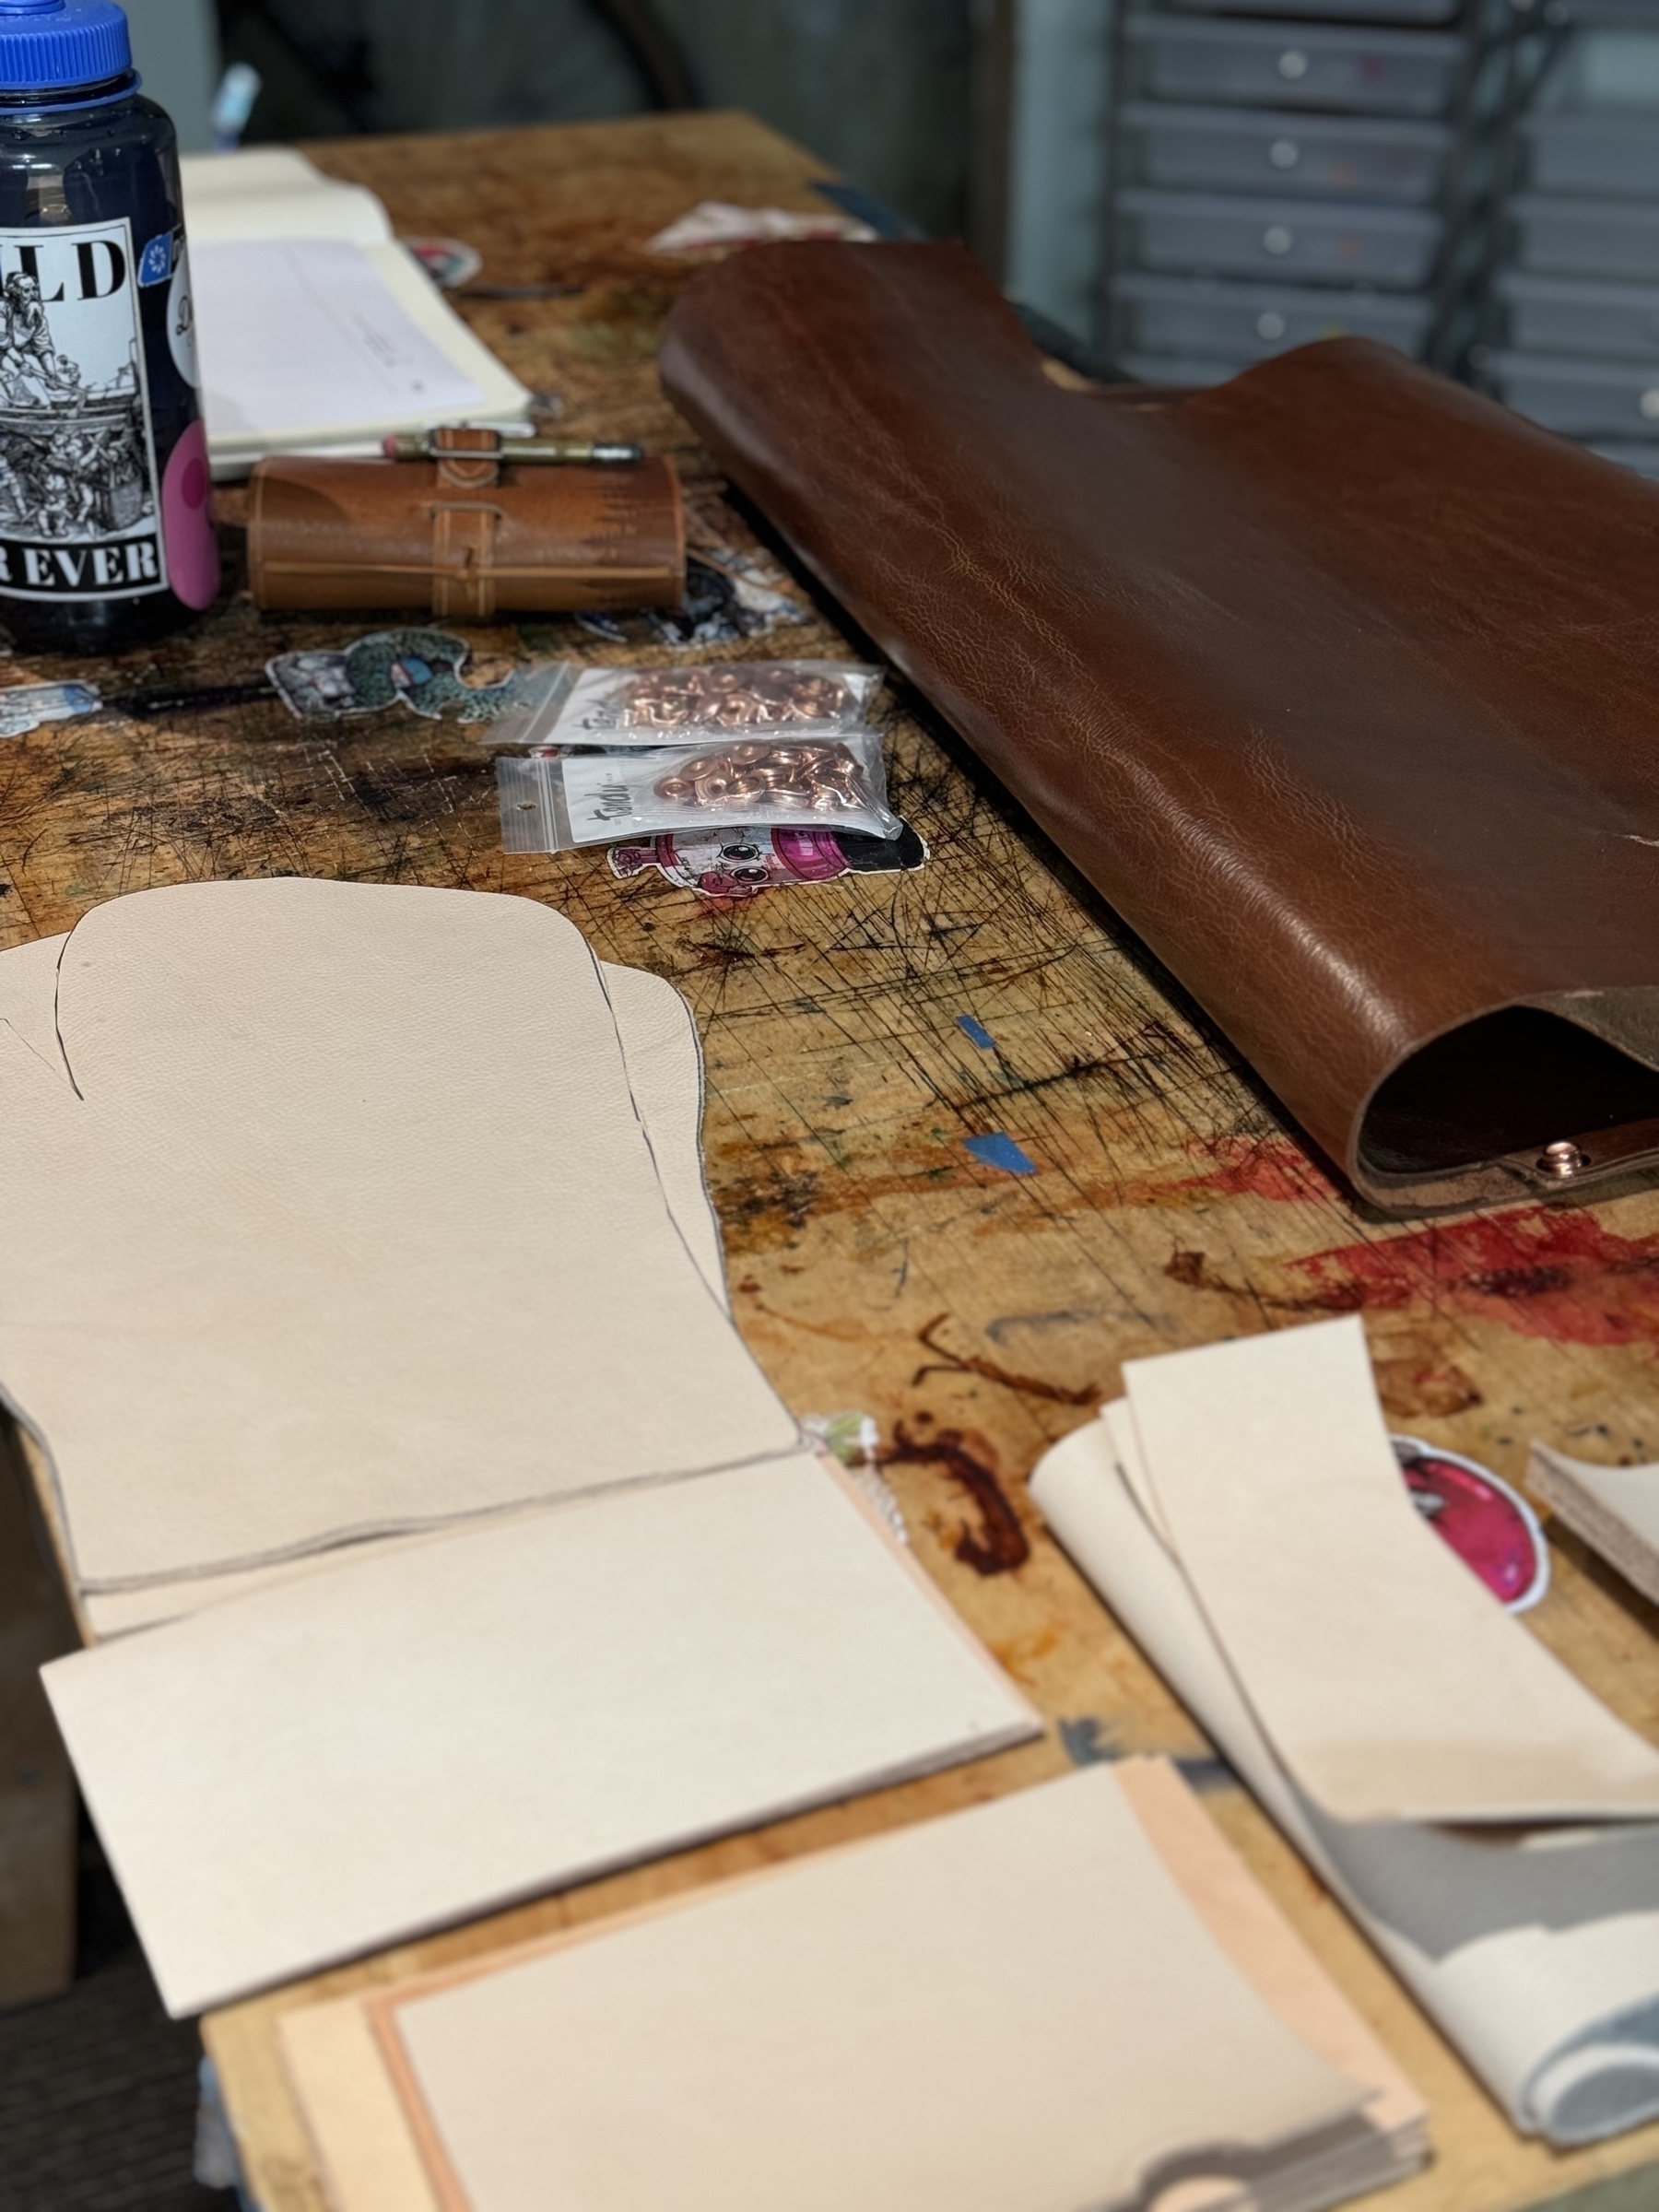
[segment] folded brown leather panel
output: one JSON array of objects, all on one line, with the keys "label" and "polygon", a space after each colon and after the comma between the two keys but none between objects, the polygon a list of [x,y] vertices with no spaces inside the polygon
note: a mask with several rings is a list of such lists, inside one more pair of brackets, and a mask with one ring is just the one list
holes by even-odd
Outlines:
[{"label": "folded brown leather panel", "polygon": [[1201,393],[1065,389],[1050,379],[1009,308],[958,247],[795,243],[749,249],[697,279],[671,314],[660,359],[665,387],[734,478],[1200,1003],[1362,1193],[1395,1212],[1567,1189],[1659,1156],[1659,491],[1369,341],[1335,340],[1297,350]]}]

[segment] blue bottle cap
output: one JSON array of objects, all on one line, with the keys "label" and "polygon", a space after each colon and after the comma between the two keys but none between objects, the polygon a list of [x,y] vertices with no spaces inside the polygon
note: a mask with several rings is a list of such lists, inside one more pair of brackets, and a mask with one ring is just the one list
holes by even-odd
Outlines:
[{"label": "blue bottle cap", "polygon": [[114,0],[0,0],[0,94],[60,91],[107,81],[128,73],[133,67],[127,18]]}]

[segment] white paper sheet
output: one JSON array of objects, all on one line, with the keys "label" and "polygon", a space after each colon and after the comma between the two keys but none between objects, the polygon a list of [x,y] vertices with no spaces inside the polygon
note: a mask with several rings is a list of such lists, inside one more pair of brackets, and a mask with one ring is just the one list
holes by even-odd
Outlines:
[{"label": "white paper sheet", "polygon": [[395,300],[369,253],[348,240],[259,240],[194,246],[192,253],[203,363],[203,406],[211,436],[241,440],[257,435],[276,441],[322,433],[347,435],[409,418],[462,418],[488,405],[482,385],[458,367]]},{"label": "white paper sheet", "polygon": [[194,305],[203,377],[203,403],[215,476],[243,474],[264,453],[284,451],[374,451],[383,435],[464,418],[507,428],[526,428],[530,394],[463,324],[410,253],[393,239],[384,208],[371,192],[326,178],[292,148],[257,148],[240,154],[197,158],[183,164]]},{"label": "white paper sheet", "polygon": [[456,2186],[446,2201],[476,2212],[544,2212],[551,2203],[614,2212],[673,2204],[683,2212],[1043,2212],[1127,2204],[1165,2163],[1221,2171],[1346,2118],[1363,2092],[1288,2031],[1213,1941],[1157,1856],[1104,1765],[681,1902],[677,1908],[434,1994],[395,2002],[389,2016]]},{"label": "white paper sheet", "polygon": [[186,155],[181,161],[185,221],[193,255],[198,248],[229,241],[279,238],[346,240],[364,246],[389,241],[394,234],[383,204],[367,188],[328,177],[293,147],[260,147],[222,154]]},{"label": "white paper sheet", "polygon": [[1158,1539],[1114,1461],[1106,1424],[1092,1421],[1049,1452],[1032,1477],[1031,1494],[1066,1548],[1234,1769],[1483,2079],[1520,2130],[1570,2144],[1620,2132],[1659,2113],[1659,1827],[1616,1824],[1603,1830],[1510,1831],[1477,1841],[1469,1832],[1400,1822],[1355,1826],[1325,1818],[1299,1791],[1275,1756],[1178,1564]]},{"label": "white paper sheet", "polygon": [[171,2012],[187,2014],[434,1926],[731,1830],[969,1758],[1041,1733],[1030,1707],[834,1477],[806,1453],[785,1462],[586,1500],[392,1554],[319,1568],[295,1582],[52,1664],[43,1677],[80,1782]]}]

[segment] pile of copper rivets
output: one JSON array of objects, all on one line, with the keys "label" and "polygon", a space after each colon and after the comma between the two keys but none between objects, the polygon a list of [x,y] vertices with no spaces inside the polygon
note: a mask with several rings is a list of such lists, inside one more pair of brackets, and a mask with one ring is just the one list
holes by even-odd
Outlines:
[{"label": "pile of copper rivets", "polygon": [[624,725],[666,729],[691,726],[727,728],[766,727],[794,723],[836,723],[843,718],[847,693],[844,683],[824,675],[778,669],[747,671],[740,665],[653,671],[634,677],[618,694],[616,702]]},{"label": "pile of copper rivets", "polygon": [[782,743],[751,742],[681,761],[654,788],[660,798],[701,807],[735,804],[794,814],[824,814],[874,804],[857,759],[845,746],[833,743]]}]

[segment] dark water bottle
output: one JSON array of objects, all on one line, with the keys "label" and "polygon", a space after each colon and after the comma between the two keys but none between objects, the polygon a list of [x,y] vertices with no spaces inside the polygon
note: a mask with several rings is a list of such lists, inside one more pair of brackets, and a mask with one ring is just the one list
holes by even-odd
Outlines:
[{"label": "dark water bottle", "polygon": [[218,592],[218,564],[209,510],[209,459],[202,423],[175,131],[164,111],[138,92],[124,12],[111,0],[0,0],[0,621],[26,651],[97,654],[117,652],[191,619]]}]

